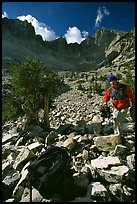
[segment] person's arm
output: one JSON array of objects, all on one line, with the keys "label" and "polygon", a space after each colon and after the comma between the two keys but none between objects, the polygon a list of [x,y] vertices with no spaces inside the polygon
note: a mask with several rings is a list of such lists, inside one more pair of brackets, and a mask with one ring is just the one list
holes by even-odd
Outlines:
[{"label": "person's arm", "polygon": [[107,105],[107,103],[110,99],[110,91],[108,90],[106,90],[105,95],[103,99],[104,106],[105,105]]},{"label": "person's arm", "polygon": [[127,86],[126,89],[126,93],[131,100],[132,106],[133,107],[135,108],[135,96],[132,92],[130,88]]}]

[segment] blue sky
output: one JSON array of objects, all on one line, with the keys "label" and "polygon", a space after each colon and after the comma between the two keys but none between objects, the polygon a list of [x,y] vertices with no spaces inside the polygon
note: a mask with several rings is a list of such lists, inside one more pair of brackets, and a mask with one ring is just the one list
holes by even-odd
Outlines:
[{"label": "blue sky", "polygon": [[107,29],[111,29],[129,32],[129,31],[135,27],[135,2],[2,2],[2,17],[6,17],[12,19],[26,20],[34,26],[36,34],[40,34],[44,40],[50,41],[56,39],[61,36],[67,39],[67,43],[72,43],[76,42],[80,44],[84,40],[87,35],[93,36],[97,30],[102,28]]}]

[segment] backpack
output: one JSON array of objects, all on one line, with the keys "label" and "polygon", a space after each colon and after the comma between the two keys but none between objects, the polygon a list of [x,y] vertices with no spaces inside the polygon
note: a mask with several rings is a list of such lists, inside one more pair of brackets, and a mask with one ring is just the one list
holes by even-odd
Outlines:
[{"label": "backpack", "polygon": [[52,145],[49,146],[48,145],[44,152],[29,165],[28,170],[28,179],[30,183],[31,187],[32,186],[39,191],[39,192],[44,198],[48,198],[48,199],[52,197],[54,193],[58,192],[59,187],[66,173],[69,168],[70,160],[70,155],[68,151],[65,147],[59,147]]}]

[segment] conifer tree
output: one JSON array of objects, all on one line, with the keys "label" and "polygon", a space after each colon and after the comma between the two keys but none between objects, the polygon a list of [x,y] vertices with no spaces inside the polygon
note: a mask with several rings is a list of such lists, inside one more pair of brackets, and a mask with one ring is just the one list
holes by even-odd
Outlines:
[{"label": "conifer tree", "polygon": [[62,81],[59,76],[58,73],[53,70],[49,69],[40,61],[36,59],[30,59],[26,57],[25,57],[24,61],[20,64],[13,64],[11,67],[10,71],[11,77],[12,93],[13,97],[9,100],[8,99],[7,106],[8,106],[5,110],[4,116],[9,120],[19,116],[26,116],[26,120],[23,126],[24,130],[28,125],[33,124],[40,125],[40,122],[38,114],[39,110],[42,109],[44,110],[44,123],[43,125],[46,130],[49,130],[50,126],[49,119],[48,114],[49,116],[49,104],[50,98],[54,92],[56,92],[59,87],[61,86],[62,82]]}]

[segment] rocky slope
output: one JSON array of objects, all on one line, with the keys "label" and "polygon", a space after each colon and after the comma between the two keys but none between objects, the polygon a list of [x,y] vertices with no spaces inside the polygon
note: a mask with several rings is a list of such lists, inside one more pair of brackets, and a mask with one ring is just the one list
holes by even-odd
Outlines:
[{"label": "rocky slope", "polygon": [[[18,128],[22,125],[22,121],[19,117],[18,121],[9,121],[3,125],[2,148],[2,180],[3,202],[30,202],[30,195],[29,184],[27,178],[28,173],[27,168],[34,159],[44,151],[44,148],[51,144],[58,146],[62,146],[68,149],[71,155],[71,168],[74,172],[72,175],[74,183],[65,179],[64,182],[67,186],[62,186],[67,195],[67,198],[62,197],[62,193],[58,193],[54,192],[50,199],[44,198],[41,195],[33,186],[32,189],[32,202],[60,202],[64,201],[71,202],[135,202],[135,124],[132,120],[128,112],[124,126],[123,126],[125,141],[121,144],[118,136],[113,134],[113,121],[111,116],[109,120],[105,119],[103,122],[99,109],[104,92],[100,95],[96,94],[91,94],[89,99],[86,89],[89,85],[89,81],[91,76],[88,72],[88,78],[82,84],[84,90],[78,90],[78,85],[77,81],[81,78],[80,75],[73,79],[67,75],[65,79],[66,86],[62,88],[54,99],[52,108],[50,111],[50,116],[51,132],[45,132],[40,126],[30,126],[26,132],[21,132]],[[71,189],[76,190],[77,189],[82,189],[78,193],[71,195],[72,193]],[[74,184],[78,187],[73,189]],[[65,76],[66,73],[60,73]],[[60,187],[64,184],[61,182]],[[43,114],[41,111],[39,115]]]},{"label": "rocky slope", "polygon": [[[103,120],[100,111],[100,107],[102,99],[106,86],[106,81],[109,75],[113,74],[117,75],[121,75],[121,79],[125,79],[127,75],[131,72],[131,79],[135,80],[135,28],[128,33],[111,30],[100,30],[92,37],[88,36],[86,40],[79,45],[77,43],[67,45],[65,39],[61,38],[57,40],[49,42],[43,42],[41,37],[35,35],[34,30],[31,25],[26,22],[21,22],[18,20],[11,20],[4,18],[2,21],[2,30],[3,34],[2,41],[2,49],[3,63],[2,68],[7,68],[8,62],[15,61],[21,61],[21,56],[23,53],[37,57],[49,66],[53,66],[58,70],[62,70],[58,73],[63,76],[66,84],[53,98],[53,105],[49,112],[50,119],[51,131],[45,132],[40,126],[30,126],[25,133],[19,129],[22,125],[23,119],[19,117],[18,121],[9,121],[3,124],[2,129],[2,198],[3,202],[30,202],[30,196],[29,183],[27,177],[28,173],[27,168],[33,160],[43,152],[48,145],[53,144],[57,146],[62,146],[69,150],[71,155],[71,168],[74,172],[72,176],[74,183],[69,180],[65,180],[67,187],[60,184],[67,194],[67,199],[63,198],[61,193],[52,192],[54,194],[50,199],[44,198],[33,186],[32,191],[32,198],[33,202],[54,202],[58,201],[79,202],[135,202],[135,124],[132,120],[128,111],[126,120],[123,127],[125,140],[122,144],[119,137],[113,133],[113,123],[112,116],[108,119]],[[100,95],[92,89],[96,83],[101,86],[101,90]],[[10,94],[7,85],[3,91],[3,99]],[[7,83],[7,73],[3,69],[3,84]],[[78,193],[75,194],[74,184],[77,186],[76,190],[81,189]],[[72,197],[70,189],[74,189],[74,193]],[[40,111],[40,117],[44,112]],[[72,72],[63,70],[73,70]],[[89,69],[90,71],[84,72]]]}]

